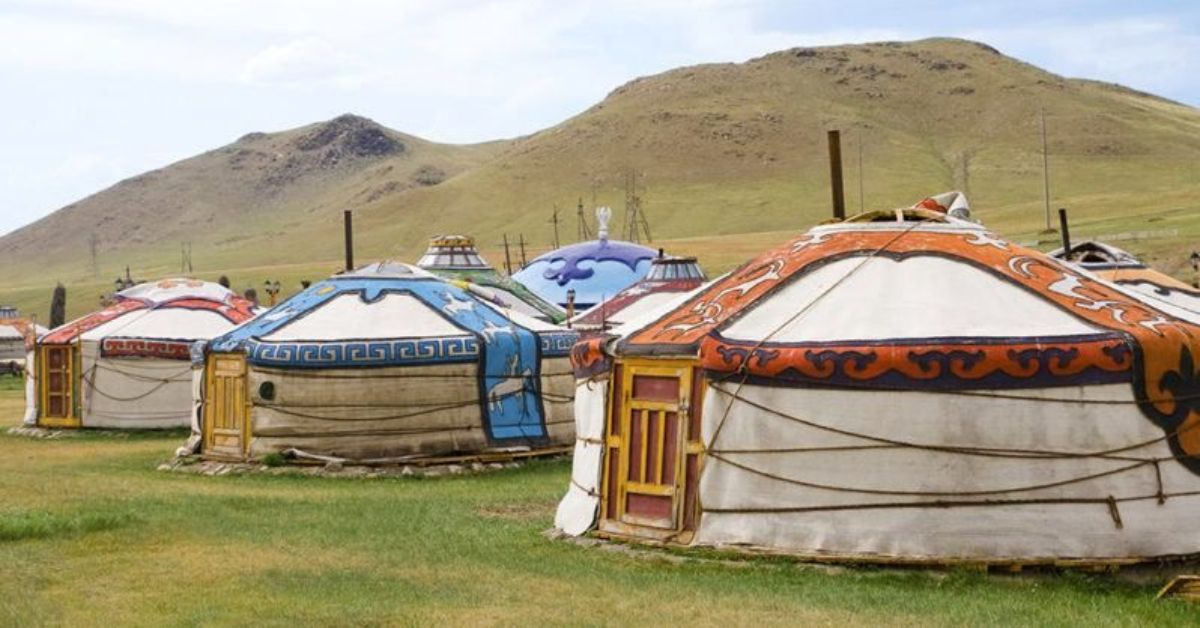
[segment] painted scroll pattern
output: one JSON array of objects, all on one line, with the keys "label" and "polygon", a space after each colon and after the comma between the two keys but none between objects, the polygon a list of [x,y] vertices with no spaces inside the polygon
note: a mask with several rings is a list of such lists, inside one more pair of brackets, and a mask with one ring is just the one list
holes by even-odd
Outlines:
[{"label": "painted scroll pattern", "polygon": [[931,338],[919,344],[899,340],[874,344],[838,343],[769,343],[759,344],[723,339],[702,345],[701,365],[710,370],[728,372],[734,371],[787,384],[814,384],[877,389],[931,390],[1014,388],[1070,386],[1127,382],[1131,380],[1133,357],[1124,339],[1116,334],[1105,334],[1093,338],[993,339],[986,343]]},{"label": "painted scroll pattern", "polygon": [[190,360],[190,351],[191,341],[185,340],[167,340],[140,338],[105,338],[101,343],[101,356],[106,357],[131,357],[164,359],[185,361]]}]

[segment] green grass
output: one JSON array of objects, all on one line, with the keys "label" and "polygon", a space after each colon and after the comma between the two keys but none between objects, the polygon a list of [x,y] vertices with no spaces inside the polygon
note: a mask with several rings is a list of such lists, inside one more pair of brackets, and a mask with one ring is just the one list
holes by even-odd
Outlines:
[{"label": "green grass", "polygon": [[[28,439],[0,433],[0,625],[66,624],[161,625],[429,624],[516,625],[541,624],[880,624],[1195,625],[1200,609],[1182,603],[1152,601],[1159,582],[1136,584],[1109,576],[1070,574],[1015,577],[956,572],[818,568],[777,559],[675,562],[656,552],[648,558],[547,540],[540,533],[551,525],[555,504],[567,485],[569,462],[542,462],[491,474],[423,480],[403,478],[356,480],[261,475],[209,477],[155,471],[182,438],[174,432],[128,438]],[[14,425],[21,403],[16,391],[0,392],[0,426]]]}]

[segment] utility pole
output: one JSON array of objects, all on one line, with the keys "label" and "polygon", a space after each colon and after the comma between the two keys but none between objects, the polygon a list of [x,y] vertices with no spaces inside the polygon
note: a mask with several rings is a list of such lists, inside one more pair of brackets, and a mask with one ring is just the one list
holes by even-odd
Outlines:
[{"label": "utility pole", "polygon": [[519,245],[521,264],[522,269],[527,266],[526,253],[525,241],[522,233],[519,233]]},{"label": "utility pole", "polygon": [[555,249],[560,248],[559,229],[559,209],[556,204],[553,207],[552,219],[554,238],[553,240]]},{"label": "utility pole", "polygon": [[181,274],[189,275],[192,274],[193,270],[191,255],[191,241],[186,241],[181,243]]},{"label": "utility pole", "polygon": [[353,222],[352,210],[344,210],[344,240],[345,262],[345,271],[349,272],[354,270]]},{"label": "utility pole", "polygon": [[860,214],[865,212],[864,178],[863,169],[863,147],[862,134],[860,133],[858,137],[857,147],[858,151],[858,182],[860,202]]},{"label": "utility pole", "polygon": [[584,212],[584,207],[582,201],[582,197],[578,199],[577,212],[578,241],[587,241],[592,239],[591,230]]},{"label": "utility pole", "polygon": [[91,232],[89,240],[92,270],[94,279],[98,279],[98,240],[95,232]]},{"label": "utility pole", "polygon": [[506,232],[503,236],[503,243],[505,254],[505,264],[506,274],[512,276],[512,268],[510,250],[508,238]]},{"label": "utility pole", "polygon": [[648,223],[645,218],[645,212],[642,206],[642,199],[637,190],[637,174],[631,170],[626,173],[625,190],[625,212],[623,236],[625,240],[637,243],[642,241],[643,232],[648,243],[651,239]]},{"label": "utility pole", "polygon": [[1049,177],[1047,140],[1047,135],[1044,108],[1039,107],[1039,113],[1041,142],[1043,162],[1043,177],[1045,220],[1045,231],[1052,231],[1050,200]]}]

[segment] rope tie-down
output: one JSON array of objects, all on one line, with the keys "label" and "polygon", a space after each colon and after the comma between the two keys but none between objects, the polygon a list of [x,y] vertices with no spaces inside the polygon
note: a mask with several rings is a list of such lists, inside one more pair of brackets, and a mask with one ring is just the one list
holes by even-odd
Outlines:
[{"label": "rope tie-down", "polygon": [[[703,508],[704,513],[794,513],[867,509],[976,507],[1042,504],[1096,504],[1105,506],[1116,527],[1123,527],[1118,505],[1122,503],[1149,500],[1164,504],[1167,499],[1200,495],[1200,491],[1167,492],[1162,477],[1161,462],[1178,460],[1178,456],[1135,456],[1128,452],[1163,442],[1178,435],[1179,431],[1144,441],[1096,451],[1068,451],[1049,449],[987,447],[924,443],[881,436],[833,426],[773,408],[742,396],[739,388],[731,391],[715,382],[709,389],[729,399],[721,422],[705,453],[713,459],[748,473],[786,484],[833,492],[883,496],[933,498],[924,500],[806,506],[789,506],[750,508]],[[861,451],[878,449],[909,449],[957,455],[996,458],[1040,460],[1071,460],[1094,459],[1129,463],[1114,468],[1054,481],[986,490],[950,491],[888,490],[808,481],[765,470],[729,457],[738,454],[802,454],[837,451]],[[866,441],[870,444],[826,446],[737,449],[721,449],[714,443],[735,401],[774,416],[821,431]],[[1098,479],[1129,473],[1146,466],[1153,467],[1156,490],[1152,493],[1123,496],[994,499],[996,496],[1026,493],[1079,484]]]}]

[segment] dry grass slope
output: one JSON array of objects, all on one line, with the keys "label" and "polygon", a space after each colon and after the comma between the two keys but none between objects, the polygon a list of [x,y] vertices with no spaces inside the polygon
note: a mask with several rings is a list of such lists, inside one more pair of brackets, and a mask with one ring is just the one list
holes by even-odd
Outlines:
[{"label": "dry grass slope", "polygon": [[[826,217],[828,202],[824,134],[829,127],[844,129],[849,207],[864,208],[888,208],[954,187],[968,191],[978,217],[1007,237],[1034,242],[1043,220],[1038,110],[1044,111],[1049,129],[1053,205],[1070,207],[1077,237],[1106,235],[1177,275],[1200,230],[1200,110],[1114,85],[1060,77],[970,41],[934,39],[915,42],[791,49],[741,63],[686,67],[629,82],[589,109],[554,127],[511,141],[474,146],[435,145],[349,116],[276,135],[252,134],[229,146],[119,184],[0,240],[0,264],[11,271],[0,286],[0,299],[44,311],[52,280],[61,280],[76,288],[72,311],[84,306],[128,262],[145,278],[178,272],[179,240],[193,240],[195,263],[206,276],[227,272],[249,285],[271,275],[320,277],[335,267],[340,251],[340,209],[356,208],[359,257],[416,258],[429,234],[469,231],[494,249],[502,233],[522,233],[541,250],[551,241],[550,211],[556,205],[563,209],[565,235],[575,232],[571,209],[578,197],[621,208],[627,172],[638,172],[655,237],[682,252],[698,252],[715,272],[749,256],[747,241],[773,243]],[[87,241],[93,231],[100,238],[101,281],[93,280]]]}]

